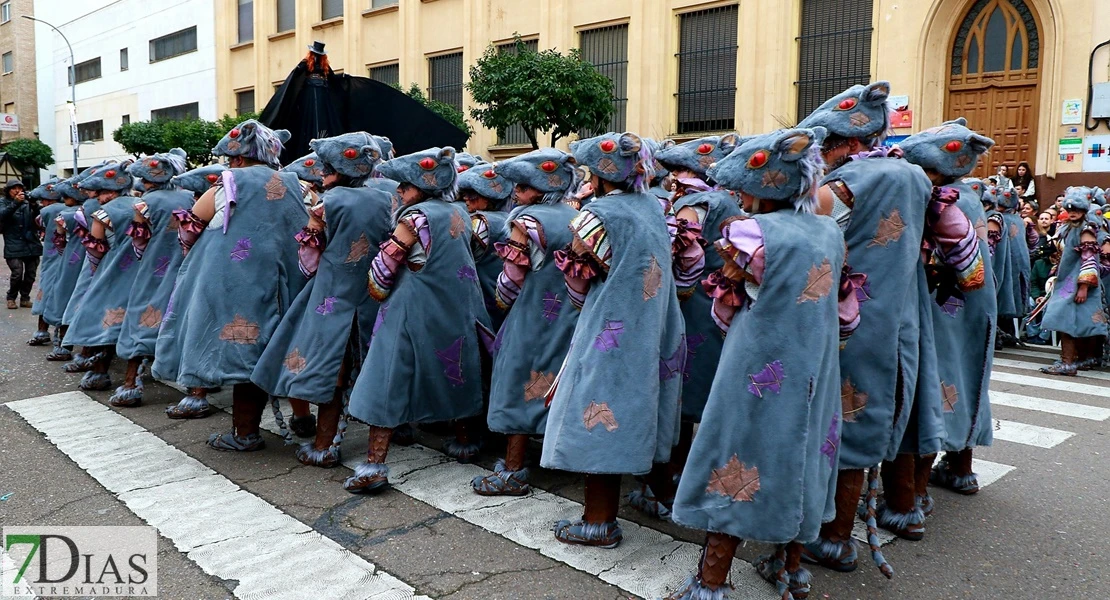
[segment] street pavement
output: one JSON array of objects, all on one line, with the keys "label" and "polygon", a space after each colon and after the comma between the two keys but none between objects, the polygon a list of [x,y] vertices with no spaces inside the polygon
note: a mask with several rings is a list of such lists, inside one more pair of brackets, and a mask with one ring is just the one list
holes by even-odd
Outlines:
[{"label": "street pavement", "polygon": [[[439,451],[444,438],[435,431],[418,431],[418,445],[390,450],[393,489],[375,497],[351,496],[340,485],[366,453],[365,428],[352,423],[343,446],[344,465],[329,471],[300,465],[266,413],[266,450],[241,456],[211,451],[204,443],[210,433],[231,429],[227,391],[213,397],[223,410],[202,421],[169,421],[162,411],[182,393],[159,383],[148,384],[144,406],[121,411],[107,406],[108,393],[77,391],[78,378],[43,360],[49,349],[25,346],[35,325],[29,309],[0,312],[0,499],[0,525],[153,525],[159,532],[159,588],[163,598],[586,598],[651,598],[668,592],[696,568],[702,534],[622,508],[625,542],[614,551],[563,547],[550,536],[554,520],[580,516],[582,496],[580,477],[533,468],[534,494],[521,498],[481,498],[468,491],[471,478],[488,473],[505,442],[491,437],[477,465],[457,465]],[[937,508],[922,542],[888,541],[883,550],[896,572],[893,581],[882,578],[861,547],[859,570],[838,575],[815,567],[812,598],[991,598],[1110,597],[1110,579],[1105,575],[1110,553],[1104,533],[1110,492],[1104,465],[1110,449],[1104,430],[1110,415],[1110,372],[1089,372],[1075,379],[1046,377],[1035,370],[1051,361],[1051,349],[1032,348],[1000,352],[991,384],[996,445],[976,452],[976,468],[985,487],[970,498],[933,488]],[[769,548],[753,542],[741,547],[732,573],[732,598],[769,599],[777,597],[747,563]],[[539,445],[532,444],[529,461],[538,463]],[[118,360],[112,378],[123,377]]]}]

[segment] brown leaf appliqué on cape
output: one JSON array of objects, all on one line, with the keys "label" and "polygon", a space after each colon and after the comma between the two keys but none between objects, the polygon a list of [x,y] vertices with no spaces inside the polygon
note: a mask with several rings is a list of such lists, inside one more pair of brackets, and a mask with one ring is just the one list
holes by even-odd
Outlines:
[{"label": "brown leaf appliqu\u00e9 on cape", "polygon": [[806,285],[799,297],[796,299],[798,304],[811,301],[816,302],[829,295],[833,285],[833,281],[831,264],[829,260],[825,259],[820,266],[816,265],[812,266],[808,272]]},{"label": "brown leaf appliqu\u00e9 on cape", "polygon": [[346,265],[347,264],[355,263],[366,257],[369,253],[370,247],[369,241],[365,233],[362,233],[359,238],[351,243],[350,251],[345,260]]},{"label": "brown leaf appliqu\u00e9 on cape", "polygon": [[663,272],[656,258],[652,255],[648,268],[644,271],[643,278],[643,300],[647,301],[657,296],[661,286]]},{"label": "brown leaf appliqu\u00e9 on cape", "polygon": [[266,196],[266,200],[278,200],[284,197],[287,191],[287,189],[280,176],[275,172],[265,186]]},{"label": "brown leaf appliqu\u00e9 on cape", "polygon": [[867,247],[880,246],[887,246],[893,242],[897,242],[901,237],[905,229],[905,225],[898,210],[894,209],[889,216],[880,219],[876,234]]},{"label": "brown leaf appliqu\u00e9 on cape", "polygon": [[1096,311],[1092,316],[1092,322],[1096,324],[1105,324],[1109,321],[1106,315],[1103,311]]},{"label": "brown leaf appliqu\u00e9 on cape", "polygon": [[295,349],[286,356],[283,363],[287,370],[294,374],[298,374],[306,367],[306,360],[299,352],[299,348],[293,348]]},{"label": "brown leaf appliqu\u00e9 on cape", "polygon": [[706,494],[718,494],[728,497],[733,501],[751,502],[755,493],[760,489],[759,473],[757,467],[753,466],[749,468],[734,454],[724,466],[711,471],[708,485],[706,489]]},{"label": "brown leaf appliqu\u00e9 on cape", "polygon": [[524,400],[527,402],[539,399],[544,399],[555,380],[555,374],[535,371],[531,371],[530,379],[525,383],[524,390]]},{"label": "brown leaf appliqu\u00e9 on cape", "polygon": [[1017,225],[1012,223],[1009,228],[1009,238],[1017,238],[1019,234],[1019,229]]},{"label": "brown leaf appliqu\u00e9 on cape", "polygon": [[457,238],[466,230],[466,224],[463,219],[457,211],[452,213],[452,214],[449,232],[452,238]]},{"label": "brown leaf appliqu\u00e9 on cape", "polygon": [[139,324],[144,327],[155,329],[159,328],[160,325],[163,318],[163,312],[149,304],[140,317]]},{"label": "brown leaf appliqu\u00e9 on cape", "polygon": [[603,425],[607,431],[611,432],[616,430],[619,426],[612,411],[606,403],[598,403],[592,400],[584,412],[583,419],[584,424],[587,430],[591,431],[599,424]]},{"label": "brown leaf appliqu\u00e9 on cape", "polygon": [[119,308],[107,309],[102,320],[102,328],[107,329],[113,326],[122,324],[125,317],[126,309],[122,307]]},{"label": "brown leaf appliqu\u00e9 on cape", "polygon": [[236,315],[234,319],[222,328],[220,335],[220,339],[231,343],[247,345],[252,345],[256,343],[260,332],[258,324],[250,322],[241,315]]},{"label": "brown leaf appliqu\u00e9 on cape", "polygon": [[983,241],[987,241],[988,237],[988,229],[986,224],[983,218],[980,218],[975,222],[974,227],[977,238]]},{"label": "brown leaf appliqu\u00e9 on cape", "polygon": [[868,394],[861,392],[854,386],[850,380],[844,380],[841,389],[841,397],[843,421],[848,422],[855,422],[859,413],[864,410],[869,398]]},{"label": "brown leaf appliqu\u00e9 on cape", "polygon": [[958,391],[955,385],[945,384],[942,380],[941,384],[943,397],[943,408],[944,412],[949,413],[954,412],[954,408],[959,399]]}]

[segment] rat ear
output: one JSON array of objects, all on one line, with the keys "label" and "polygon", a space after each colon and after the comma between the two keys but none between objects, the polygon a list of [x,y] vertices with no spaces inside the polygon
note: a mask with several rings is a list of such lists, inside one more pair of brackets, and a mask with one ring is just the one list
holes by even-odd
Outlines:
[{"label": "rat ear", "polygon": [[456,157],[456,150],[452,147],[448,146],[441,149],[438,156],[441,164],[448,163],[454,161]]},{"label": "rat ear", "polygon": [[879,81],[866,86],[861,96],[861,101],[866,104],[876,106],[887,103],[890,93],[890,86],[889,82],[883,81]]},{"label": "rat ear", "polygon": [[366,145],[362,147],[362,153],[371,157],[375,161],[380,160],[381,154],[378,149],[371,145]]},{"label": "rat ear", "polygon": [[623,133],[620,137],[618,143],[621,155],[626,156],[631,156],[639,153],[643,143],[642,139],[638,135],[631,133]]},{"label": "rat ear", "polygon": [[796,129],[787,131],[775,142],[774,151],[781,154],[783,161],[793,162],[799,160],[804,156],[806,151],[814,144],[814,131],[806,129]]},{"label": "rat ear", "polygon": [[183,158],[187,158],[187,153],[183,149],[179,148],[172,148],[169,152],[169,154],[173,154],[179,156]]},{"label": "rat ear", "polygon": [[718,144],[718,148],[721,149],[724,155],[728,155],[738,147],[741,143],[741,137],[734,133],[722,135]]},{"label": "rat ear", "polygon": [[967,145],[976,153],[981,154],[991,149],[995,144],[994,140],[978,134],[972,133],[967,140]]},{"label": "rat ear", "polygon": [[665,139],[660,145],[658,151],[667,150],[676,146],[676,142],[671,139]]},{"label": "rat ear", "polygon": [[284,129],[274,130],[275,137],[283,144],[287,143],[291,138],[291,132]]}]

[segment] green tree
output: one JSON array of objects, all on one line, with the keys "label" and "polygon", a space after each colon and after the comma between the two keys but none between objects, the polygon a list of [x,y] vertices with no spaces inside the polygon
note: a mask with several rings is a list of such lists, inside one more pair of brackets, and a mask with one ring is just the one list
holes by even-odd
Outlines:
[{"label": "green tree", "polygon": [[399,85],[395,85],[394,87],[424,105],[432,111],[452,124],[469,136],[474,134],[474,130],[466,120],[463,111],[449,104],[440,101],[429,99],[417,83],[411,83],[409,89],[405,90]]},{"label": "green tree", "polygon": [[491,129],[503,131],[513,125],[521,124],[533,147],[538,149],[537,132],[550,133],[550,143],[553,147],[557,140],[583,130],[603,128],[610,118],[613,110],[612,82],[581,57],[577,48],[564,55],[553,49],[539,52],[527,49],[518,35],[514,52],[500,51],[491,45],[469,71],[470,79],[466,86],[478,108],[470,109],[471,117]]},{"label": "green tree", "polygon": [[251,119],[257,120],[260,114],[257,112],[250,112],[239,115],[235,115],[225,114],[219,119],[216,122],[223,131],[221,137],[236,126],[244,121]]},{"label": "green tree", "polygon": [[142,155],[147,155],[168,150],[163,141],[163,122],[133,122],[122,125],[112,133],[113,140],[120,144],[126,152],[138,158]]},{"label": "green tree", "polygon": [[52,150],[48,145],[35,138],[19,138],[4,145],[2,149],[16,166],[23,170],[44,169],[55,162]]},{"label": "green tree", "polygon": [[222,129],[218,123],[199,119],[181,120],[165,121],[161,123],[163,132],[163,145],[166,151],[170,148],[178,147],[184,149],[191,165],[201,165],[210,163],[212,159],[211,150],[227,131]]}]

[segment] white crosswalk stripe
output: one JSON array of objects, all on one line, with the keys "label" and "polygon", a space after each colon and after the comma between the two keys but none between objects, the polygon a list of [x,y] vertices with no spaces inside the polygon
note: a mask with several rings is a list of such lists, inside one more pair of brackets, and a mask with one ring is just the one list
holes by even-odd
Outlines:
[{"label": "white crosswalk stripe", "polygon": [[1063,392],[1094,396],[1104,398],[1110,398],[1110,387],[1077,382],[1069,378],[1053,377],[1055,378],[1020,375],[1011,373],[995,371],[991,374],[991,382],[1009,383],[1027,386],[1046,388]]},{"label": "white crosswalk stripe", "polygon": [[991,405],[1004,406],[1026,410],[1049,413],[1064,416],[1089,420],[1104,421],[1110,418],[1110,408],[1106,408],[1033,397],[1004,392],[990,391]]},{"label": "white crosswalk stripe", "polygon": [[[995,357],[994,362],[995,366],[1033,371],[1038,372],[1043,367],[1047,366],[1046,364],[1000,358]],[[1080,371],[1078,376],[1081,378],[1086,378],[1110,381],[1110,373],[1106,373],[1092,370],[1093,371]]]},{"label": "white crosswalk stripe", "polygon": [[994,439],[1043,448],[1053,448],[1076,434],[1071,432],[1006,420],[996,420]]},{"label": "white crosswalk stripe", "polygon": [[249,492],[104,405],[77,391],[10,402],[6,404],[125,504],[135,514],[154,527],[207,573],[238,584],[233,592],[240,598],[314,598],[324,589],[332,597],[396,600],[419,598],[412,588]]}]

